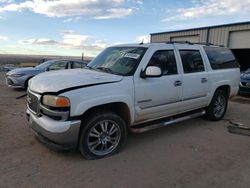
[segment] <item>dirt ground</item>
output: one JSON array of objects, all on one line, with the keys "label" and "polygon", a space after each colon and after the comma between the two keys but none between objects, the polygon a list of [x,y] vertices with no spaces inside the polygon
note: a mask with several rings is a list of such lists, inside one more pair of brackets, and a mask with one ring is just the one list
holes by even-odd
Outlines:
[{"label": "dirt ground", "polygon": [[[231,134],[229,134],[226,127],[230,124],[226,121],[212,122],[200,118],[187,121],[168,127],[155,130],[141,134],[129,134],[128,143],[124,150],[114,156],[99,160],[86,160],[77,152],[62,153],[53,151],[49,149],[35,139],[27,124],[25,116],[25,98],[16,101],[15,97],[22,95],[25,91],[10,89],[5,86],[4,76],[1,72],[0,77],[0,187],[82,187],[86,188],[105,187],[111,188],[124,187],[139,187],[176,188],[180,187],[191,188],[211,187],[216,188],[245,188],[250,187],[250,137]],[[234,120],[250,127],[250,98],[236,97],[229,104],[229,108],[225,118]]]}]

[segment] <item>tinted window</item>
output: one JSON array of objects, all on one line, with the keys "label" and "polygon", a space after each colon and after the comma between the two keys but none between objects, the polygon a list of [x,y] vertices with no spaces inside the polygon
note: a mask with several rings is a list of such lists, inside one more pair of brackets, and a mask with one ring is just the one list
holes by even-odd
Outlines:
[{"label": "tinted window", "polygon": [[163,51],[158,51],[154,53],[149,62],[148,66],[157,66],[161,68],[163,76],[164,75],[170,75],[177,74],[177,69],[175,57],[174,52],[173,50],[165,50]]},{"label": "tinted window", "polygon": [[239,67],[237,62],[234,56],[230,50],[226,48],[212,47],[204,47],[204,49],[207,55],[211,65],[212,69],[218,69],[233,68],[237,68]]},{"label": "tinted window", "polygon": [[60,70],[68,68],[67,67],[67,62],[65,61],[61,62],[59,62],[52,64],[49,68],[49,70]]},{"label": "tinted window", "polygon": [[188,73],[201,72],[205,70],[204,67],[204,66],[200,52],[197,50],[180,50],[180,55],[182,60],[183,70],[184,68],[184,73]]}]

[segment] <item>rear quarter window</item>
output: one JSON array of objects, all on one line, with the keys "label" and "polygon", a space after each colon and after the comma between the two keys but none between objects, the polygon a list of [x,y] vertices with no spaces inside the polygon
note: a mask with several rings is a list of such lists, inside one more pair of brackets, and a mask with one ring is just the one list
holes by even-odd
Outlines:
[{"label": "rear quarter window", "polygon": [[210,62],[211,68],[215,70],[220,69],[237,68],[239,68],[239,65],[233,54],[230,49],[219,47],[204,47],[204,49]]}]

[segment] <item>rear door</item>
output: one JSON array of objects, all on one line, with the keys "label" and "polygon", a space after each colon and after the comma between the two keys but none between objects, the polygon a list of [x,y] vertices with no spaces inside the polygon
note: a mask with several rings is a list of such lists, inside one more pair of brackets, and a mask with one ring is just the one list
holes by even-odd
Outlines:
[{"label": "rear door", "polygon": [[182,66],[183,79],[182,96],[181,98],[182,102],[182,108],[185,112],[185,110],[190,110],[202,107],[206,104],[209,96],[208,77],[207,68],[205,63],[205,59],[202,55],[202,53],[199,46],[192,46],[188,45],[185,49],[185,47],[177,47],[179,56]]}]

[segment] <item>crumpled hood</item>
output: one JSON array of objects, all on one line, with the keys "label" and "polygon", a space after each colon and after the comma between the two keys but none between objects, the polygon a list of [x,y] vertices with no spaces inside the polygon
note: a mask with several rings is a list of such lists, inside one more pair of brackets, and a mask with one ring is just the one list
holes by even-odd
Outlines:
[{"label": "crumpled hood", "polygon": [[31,67],[26,67],[28,68],[16,68],[8,72],[7,75],[16,74],[28,73],[32,73],[35,72],[33,73],[41,72],[43,72],[39,69]]},{"label": "crumpled hood", "polygon": [[74,69],[70,70],[64,70],[48,72],[43,73],[36,76],[32,78],[29,82],[29,88],[30,90],[38,93],[53,92],[58,92],[66,89],[79,87],[83,87],[87,85],[99,84],[112,82],[116,82],[121,81],[123,77],[121,76],[110,74],[100,72],[92,70],[82,69]]}]

